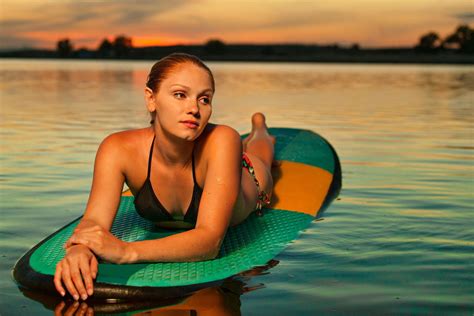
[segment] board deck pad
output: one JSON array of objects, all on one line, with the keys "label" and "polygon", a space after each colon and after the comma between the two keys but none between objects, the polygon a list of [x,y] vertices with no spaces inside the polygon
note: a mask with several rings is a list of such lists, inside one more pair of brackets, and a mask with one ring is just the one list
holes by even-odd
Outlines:
[{"label": "board deck pad", "polygon": [[[96,281],[101,282],[134,286],[175,286],[209,282],[219,280],[234,275],[258,265],[263,265],[276,256],[286,244],[297,237],[298,232],[307,227],[313,220],[312,216],[301,213],[279,210],[269,210],[262,216],[251,215],[245,222],[229,229],[217,258],[212,260],[193,262],[159,263],[146,263],[121,265],[101,263]],[[135,241],[161,238],[176,232],[155,228],[153,224],[141,218],[136,212],[133,205],[133,197],[122,197],[120,208],[112,229],[112,234],[125,241]],[[47,242],[31,256],[30,263],[32,268],[43,274],[54,274],[56,263],[64,257],[63,245],[72,233],[78,222],[77,221],[65,228],[62,234],[58,234]]]},{"label": "board deck pad", "polygon": [[[297,238],[300,232],[308,227],[317,215],[339,192],[341,185],[339,161],[335,152],[327,141],[315,133],[307,130],[280,128],[271,128],[270,133],[278,138],[275,147],[275,159],[283,161],[280,168],[276,168],[274,176],[275,181],[274,198],[270,207],[265,209],[263,217],[252,214],[241,224],[229,228],[217,258],[208,261],[161,263],[143,263],[120,265],[101,262],[95,286],[112,286],[116,289],[122,287],[142,289],[179,287],[210,283],[227,278],[257,266],[264,265],[278,254],[293,240]],[[78,218],[49,237],[27,253],[15,266],[14,275],[20,285],[27,287],[39,287],[48,280],[52,281],[56,265],[65,255],[63,245],[70,236],[81,219]],[[155,239],[178,233],[183,230],[158,228],[152,223],[140,217],[135,210],[132,196],[122,196],[119,208],[111,230],[114,235],[125,241],[133,241]],[[22,275],[22,270],[25,266],[35,272],[29,276],[44,278],[44,282],[36,282],[29,286]],[[106,296],[106,292],[96,291],[95,293]],[[128,295],[126,290],[122,295]]]}]

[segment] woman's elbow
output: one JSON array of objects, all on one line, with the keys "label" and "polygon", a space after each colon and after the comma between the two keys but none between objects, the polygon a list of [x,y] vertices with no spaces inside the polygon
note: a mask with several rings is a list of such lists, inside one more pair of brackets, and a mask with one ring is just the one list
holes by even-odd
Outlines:
[{"label": "woman's elbow", "polygon": [[225,237],[225,232],[217,231],[214,229],[210,229],[207,227],[201,227],[195,227],[195,235],[193,239],[200,241],[193,247],[199,246],[199,250],[196,248],[193,249],[198,250],[196,254],[195,261],[203,261],[212,260],[216,258],[219,254],[223,241]]},{"label": "woman's elbow", "polygon": [[219,254],[222,243],[222,239],[221,238],[217,238],[213,240],[212,241],[207,249],[203,255],[202,261],[203,260],[212,260],[216,258]]},{"label": "woman's elbow", "polygon": [[206,260],[211,260],[216,259],[220,251],[220,247],[218,248],[216,248],[211,251],[208,255],[208,256]]},{"label": "woman's elbow", "polygon": [[202,261],[206,261],[215,259],[218,255],[219,253],[219,249],[210,248],[212,249],[207,249],[199,254],[192,257],[192,258],[185,260],[186,261],[197,262]]},{"label": "woman's elbow", "polygon": [[220,251],[220,243],[218,246],[214,246],[214,245],[205,250],[199,260],[208,261],[206,260],[211,260],[215,259],[218,255]]}]

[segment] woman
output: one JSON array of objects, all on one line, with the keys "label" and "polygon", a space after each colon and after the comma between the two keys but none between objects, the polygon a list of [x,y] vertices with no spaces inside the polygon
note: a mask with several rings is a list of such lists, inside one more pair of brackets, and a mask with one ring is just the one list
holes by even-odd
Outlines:
[{"label": "woman", "polygon": [[[252,212],[269,203],[273,182],[270,171],[274,152],[274,138],[268,134],[264,116],[259,113],[253,114],[251,135],[242,143],[239,134],[229,126],[208,124],[212,111],[212,99],[215,91],[213,73],[197,57],[185,54],[172,54],[158,61],[151,69],[145,91],[146,106],[152,117],[151,127],[121,132],[110,135],[99,146],[95,163],[92,187],[84,216],[66,245],[66,257],[57,264],[54,280],[56,289],[64,297],[66,288],[75,299],[84,299],[93,294],[93,281],[96,277],[98,264],[95,256],[117,264],[150,261],[168,262],[208,260],[216,257],[228,227],[240,223]],[[123,242],[109,232],[119,205],[122,188],[125,182],[135,197],[135,206],[139,214],[161,226],[175,222],[186,223],[191,229],[165,238],[133,242]]]}]

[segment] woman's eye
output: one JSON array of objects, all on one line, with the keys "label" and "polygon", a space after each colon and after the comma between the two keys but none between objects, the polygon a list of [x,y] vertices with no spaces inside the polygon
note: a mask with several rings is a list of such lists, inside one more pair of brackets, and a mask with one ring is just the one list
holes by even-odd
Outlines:
[{"label": "woman's eye", "polygon": [[210,104],[210,99],[206,97],[204,98],[202,98],[201,101],[202,103],[207,105]]},{"label": "woman's eye", "polygon": [[180,99],[185,97],[185,94],[181,92],[175,92],[174,95],[176,98]]}]

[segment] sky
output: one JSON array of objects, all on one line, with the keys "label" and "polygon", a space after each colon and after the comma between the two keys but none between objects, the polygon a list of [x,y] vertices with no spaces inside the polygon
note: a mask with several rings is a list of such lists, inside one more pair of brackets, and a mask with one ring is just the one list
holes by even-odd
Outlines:
[{"label": "sky", "polygon": [[415,45],[421,35],[433,30],[443,38],[452,33],[459,24],[474,25],[474,0],[272,0],[108,0],[0,0],[0,49],[22,48],[29,47],[54,49],[59,39],[70,38],[75,48],[96,49],[104,38],[111,40],[119,34],[132,37],[134,46],[189,44],[202,44],[211,39],[219,39],[228,44],[247,43],[267,44],[272,43],[332,44],[349,45],[357,43],[362,47],[395,47]]}]

